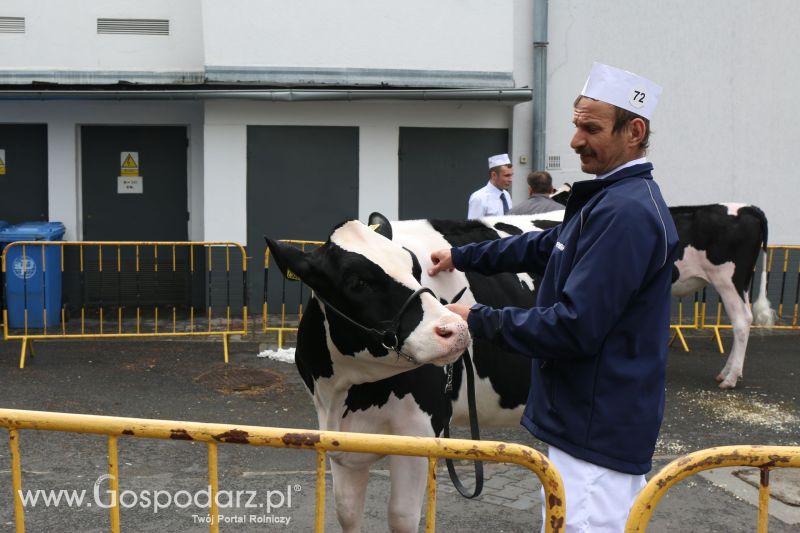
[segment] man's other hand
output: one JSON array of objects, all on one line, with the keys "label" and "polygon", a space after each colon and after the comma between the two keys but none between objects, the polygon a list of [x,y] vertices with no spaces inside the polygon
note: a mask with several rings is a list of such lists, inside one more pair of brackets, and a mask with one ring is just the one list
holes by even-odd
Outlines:
[{"label": "man's other hand", "polygon": [[433,266],[428,271],[428,275],[432,277],[444,270],[453,271],[454,267],[451,256],[451,250],[448,248],[435,251],[431,253],[431,259]]}]

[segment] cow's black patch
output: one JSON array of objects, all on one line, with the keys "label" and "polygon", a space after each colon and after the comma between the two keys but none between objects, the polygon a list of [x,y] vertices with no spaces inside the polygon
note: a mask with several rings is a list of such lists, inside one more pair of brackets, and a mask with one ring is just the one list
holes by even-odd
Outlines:
[{"label": "cow's black patch", "polygon": [[[394,328],[392,321],[413,290],[392,278],[376,264],[359,254],[345,250],[331,243],[314,251],[311,262],[320,279],[313,288],[325,300],[350,319],[368,328],[380,331]],[[367,349],[374,357],[382,357],[391,353],[380,344],[382,339],[375,335],[371,335],[338,314],[326,310],[325,314],[330,324],[331,340],[342,354],[352,355]],[[401,348],[404,341],[422,320],[423,312],[420,300],[416,299],[410,303],[403,314],[395,331]],[[420,274],[421,269],[417,263]]]},{"label": "cow's black patch", "polygon": [[532,223],[537,228],[544,230],[557,226],[562,223],[560,221],[544,220],[533,220]]},{"label": "cow's black patch", "polygon": [[412,259],[412,274],[414,278],[418,282],[420,282],[422,273],[421,265],[415,253],[405,247],[403,247],[410,255]]},{"label": "cow's black patch", "polygon": [[571,195],[571,190],[565,190],[567,191],[562,191],[550,196],[550,199],[562,205],[566,206],[569,199],[570,193]]},{"label": "cow's black patch", "polygon": [[314,394],[314,380],[324,377],[331,377],[333,373],[332,363],[326,340],[327,338],[323,321],[323,316],[316,299],[312,297],[309,301],[300,323],[299,329],[303,331],[303,335],[298,335],[295,353],[295,363],[304,382],[310,392]]},{"label": "cow's black patch", "polygon": [[[477,375],[482,378],[488,378],[500,398],[500,405],[505,408],[514,408],[525,403],[530,383],[530,360],[526,357],[484,340],[473,339],[473,359]],[[474,272],[467,272],[466,276],[471,290],[477,302],[492,307],[519,307],[528,308],[535,305],[535,292],[522,283],[516,274],[504,273],[488,276]],[[497,232],[478,221],[448,221],[430,220],[432,227],[440,233],[451,246],[457,246],[499,238]],[[458,390],[454,382],[454,390]],[[459,372],[453,374],[460,376]]]},{"label": "cow's black patch", "polygon": [[499,231],[502,231],[510,235],[519,235],[523,233],[523,231],[521,228],[502,222],[497,222],[493,227]]},{"label": "cow's black patch", "polygon": [[430,415],[433,432],[436,436],[440,435],[446,421],[450,420],[452,413],[452,405],[446,398],[444,392],[446,378],[443,369],[432,365],[425,365],[418,368],[375,382],[365,383],[351,386],[345,400],[346,408],[342,417],[347,416],[350,412],[367,410],[372,407],[380,407],[388,403],[390,393],[401,399],[410,393],[414,400],[424,412]]},{"label": "cow's black patch", "polygon": [[451,246],[460,246],[471,243],[495,239],[499,237],[497,232],[486,226],[481,222],[477,220],[458,221],[448,220],[439,220],[433,219],[429,221],[434,230],[442,234]]},{"label": "cow's black patch", "polygon": [[718,204],[710,205],[670,207],[669,209],[675,223],[681,246],[681,259],[685,248],[689,245],[698,250],[706,252],[706,256],[712,264],[719,265],[732,261],[735,266],[733,277],[733,283],[740,297],[750,287],[760,248],[767,248],[767,220],[762,210],[754,206],[747,206],[739,209],[737,215],[729,215],[727,206]]}]

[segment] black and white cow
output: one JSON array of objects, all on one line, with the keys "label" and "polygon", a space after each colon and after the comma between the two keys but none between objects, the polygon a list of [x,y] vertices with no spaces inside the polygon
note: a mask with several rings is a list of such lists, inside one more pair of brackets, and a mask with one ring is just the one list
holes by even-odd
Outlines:
[{"label": "black and white cow", "polygon": [[[466,425],[468,418],[463,364],[457,361],[452,395],[445,394],[446,375],[439,366],[455,360],[465,348],[471,351],[476,371],[476,394],[479,419],[482,426],[511,426],[519,423],[529,387],[529,360],[480,340],[471,343],[464,323],[441,306],[467,287],[460,301],[469,305],[477,301],[494,307],[534,305],[534,283],[529,275],[461,273],[427,277],[431,251],[551,227],[561,221],[563,210],[544,214],[485,218],[458,222],[429,220],[382,222],[378,234],[355,220],[336,227],[325,245],[308,254],[269,240],[270,252],[285,275],[291,270],[315,291],[299,326],[295,361],[316,406],[320,429],[439,437],[447,420]],[[767,221],[758,207],[714,205],[672,208],[684,251],[678,263],[673,293],[682,294],[711,283],[718,290],[734,323],[735,347],[718,379],[722,388],[734,387],[741,374],[750,320],[747,291],[758,254],[766,248]],[[344,531],[360,530],[369,466],[381,457],[362,454],[330,454],[337,516]],[[420,458],[392,456],[389,523],[392,531],[417,531],[426,476],[426,461]],[[766,274],[762,273],[761,294],[754,307],[758,321],[773,317],[765,293]],[[384,342],[386,336],[364,330],[382,331],[395,322],[397,342]],[[422,286],[432,289],[441,302],[428,293],[419,291]]]},{"label": "black and white cow", "polygon": [[[686,296],[710,284],[717,291],[732,325],[733,345],[723,368],[716,378],[721,389],[734,388],[743,375],[743,368],[751,324],[762,326],[774,326],[775,314],[767,297],[766,284],[767,280],[766,261],[768,226],[766,217],[762,210],[755,206],[737,203],[722,203],[705,205],[670,207],[670,211],[676,226],[682,248],[681,258],[675,263],[672,292],[677,297]],[[758,297],[750,310],[750,289],[759,255],[763,255]],[[572,187],[565,183],[551,198],[565,205]]]},{"label": "black and white cow", "polygon": [[[464,370],[460,360],[456,362],[452,394],[445,393],[446,374],[440,366],[454,361],[468,348],[475,365],[477,408],[481,426],[507,426],[519,424],[529,387],[529,360],[480,340],[471,343],[465,323],[443,307],[466,287],[459,301],[470,305],[476,301],[495,306],[532,306],[536,300],[531,276],[504,274],[488,277],[480,274],[455,272],[428,278],[432,250],[548,228],[558,223],[563,212],[531,216],[501,217],[459,222],[418,220],[389,223],[384,218],[377,233],[355,220],[337,227],[323,246],[309,253],[268,240],[271,255],[286,275],[290,270],[314,290],[300,324],[294,360],[315,404],[320,429],[418,436],[440,436],[446,423],[466,424],[468,420]],[[419,523],[428,463],[422,458],[394,456],[390,457],[391,483],[388,517],[391,531],[416,531]],[[367,454],[331,453],[331,462],[337,518],[345,532],[360,530],[370,465],[381,457]],[[383,333],[388,324],[395,324],[397,342]],[[426,292],[418,292],[422,286],[430,288],[438,298]]]},{"label": "black and white cow", "polygon": [[[672,293],[677,296],[685,296],[710,284],[718,293],[732,325],[733,335],[733,346],[722,370],[716,378],[721,388],[734,388],[742,375],[751,324],[773,326],[775,316],[767,297],[766,284],[767,280],[766,259],[768,231],[767,220],[762,210],[754,206],[742,204],[713,204],[697,206],[669,207],[674,220],[683,250],[680,258],[675,264],[679,274],[678,279],[673,281]],[[762,254],[759,295],[750,310],[750,288],[758,258]]]}]

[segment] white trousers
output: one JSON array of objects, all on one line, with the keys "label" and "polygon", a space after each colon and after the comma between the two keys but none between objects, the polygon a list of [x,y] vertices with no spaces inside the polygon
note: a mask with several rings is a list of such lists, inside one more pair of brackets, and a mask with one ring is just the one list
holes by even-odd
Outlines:
[{"label": "white trousers", "polygon": [[[566,516],[565,533],[623,533],[630,509],[636,497],[646,484],[645,476],[626,474],[593,464],[574,457],[551,445],[547,455],[560,474],[564,485],[566,500]],[[544,491],[542,488],[542,498],[543,504],[542,513],[544,522],[545,504]],[[546,530],[543,522],[542,533]]]}]

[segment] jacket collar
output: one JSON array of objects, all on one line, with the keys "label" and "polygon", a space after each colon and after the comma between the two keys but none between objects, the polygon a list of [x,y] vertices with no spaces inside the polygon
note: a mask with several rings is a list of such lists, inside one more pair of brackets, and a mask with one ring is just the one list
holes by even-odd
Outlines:
[{"label": "jacket collar", "polygon": [[635,177],[645,179],[652,179],[653,164],[649,162],[625,167],[602,179],[593,179],[576,182],[573,186],[571,193],[566,206],[564,221],[568,220],[591,198],[600,191],[617,183],[622,180]]}]

